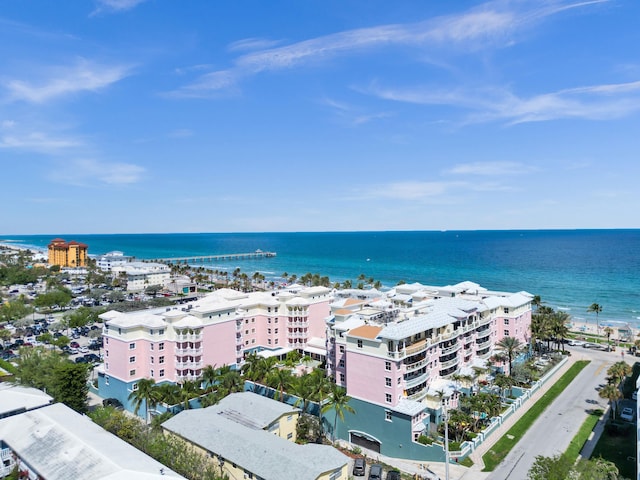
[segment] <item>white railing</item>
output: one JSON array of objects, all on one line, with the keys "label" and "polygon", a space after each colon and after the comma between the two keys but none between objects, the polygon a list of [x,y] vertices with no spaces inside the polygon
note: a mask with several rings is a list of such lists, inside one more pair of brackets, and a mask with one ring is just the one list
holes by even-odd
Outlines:
[{"label": "white railing", "polygon": [[458,363],[459,361],[457,357],[455,359],[449,360],[445,362],[440,363],[439,367],[441,371],[442,370],[446,369]]},{"label": "white railing", "polygon": [[445,348],[441,349],[440,356],[442,356],[458,351],[461,347],[459,343],[456,343],[458,344]]},{"label": "white railing", "polygon": [[287,323],[287,327],[294,328],[294,327],[303,328],[307,328],[309,324],[309,322],[308,321],[300,322],[290,321]]},{"label": "white railing", "polygon": [[422,383],[426,382],[429,376],[428,372],[411,379],[405,380],[405,385],[407,389],[410,388],[414,387]]},{"label": "white railing", "polygon": [[195,369],[202,368],[203,366],[203,362],[201,361],[194,361],[192,362],[176,362],[175,367],[178,369]]},{"label": "white railing", "polygon": [[307,338],[308,334],[307,332],[288,332],[287,335],[288,338]]},{"label": "white railing", "polygon": [[185,342],[190,341],[188,342],[202,341],[202,334],[188,334],[184,335],[177,335],[176,337],[176,341],[179,342]]},{"label": "white railing", "polygon": [[422,360],[415,363],[409,364],[403,364],[405,365],[405,369],[406,373],[414,371],[421,368],[427,364],[429,360],[430,359],[426,358]]},{"label": "white railing", "polygon": [[491,341],[490,340],[482,343],[478,343],[477,345],[477,349],[479,350],[483,350],[482,349],[486,348],[491,345]]},{"label": "white railing", "polygon": [[202,355],[203,351],[204,350],[200,347],[201,348],[176,348],[175,350],[175,354],[179,356],[180,355]]}]

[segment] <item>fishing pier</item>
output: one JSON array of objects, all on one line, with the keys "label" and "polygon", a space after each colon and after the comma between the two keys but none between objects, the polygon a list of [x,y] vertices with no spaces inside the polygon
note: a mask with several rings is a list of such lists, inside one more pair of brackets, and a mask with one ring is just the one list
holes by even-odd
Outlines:
[{"label": "fishing pier", "polygon": [[148,261],[164,263],[183,263],[187,264],[200,263],[209,263],[218,261],[237,260],[241,260],[276,257],[276,252],[268,252],[260,250],[248,253],[238,253],[214,255],[194,256],[159,258]]}]

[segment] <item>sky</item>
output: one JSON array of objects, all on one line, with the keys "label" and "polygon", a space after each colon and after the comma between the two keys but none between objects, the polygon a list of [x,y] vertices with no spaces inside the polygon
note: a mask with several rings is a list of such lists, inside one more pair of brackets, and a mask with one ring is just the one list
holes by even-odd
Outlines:
[{"label": "sky", "polygon": [[636,0],[515,0],[479,1],[285,0],[232,2],[149,0],[76,0],[68,3],[45,0],[4,0],[0,6],[0,235],[96,233],[531,229],[640,228],[640,3]]}]

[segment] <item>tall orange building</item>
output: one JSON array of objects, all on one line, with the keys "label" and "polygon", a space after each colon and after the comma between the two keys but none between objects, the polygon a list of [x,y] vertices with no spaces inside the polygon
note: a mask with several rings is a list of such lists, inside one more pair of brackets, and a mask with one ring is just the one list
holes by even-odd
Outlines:
[{"label": "tall orange building", "polygon": [[52,240],[48,246],[48,261],[49,265],[58,265],[62,267],[79,267],[86,266],[87,262],[87,257],[88,245],[74,241],[67,242],[59,237]]}]

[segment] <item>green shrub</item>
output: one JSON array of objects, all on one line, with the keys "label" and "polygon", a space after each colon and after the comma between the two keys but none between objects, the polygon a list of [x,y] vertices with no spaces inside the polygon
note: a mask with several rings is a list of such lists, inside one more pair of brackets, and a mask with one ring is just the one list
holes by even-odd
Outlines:
[{"label": "green shrub", "polygon": [[430,445],[433,443],[433,439],[430,437],[426,435],[420,435],[417,441],[422,444],[426,445]]}]

